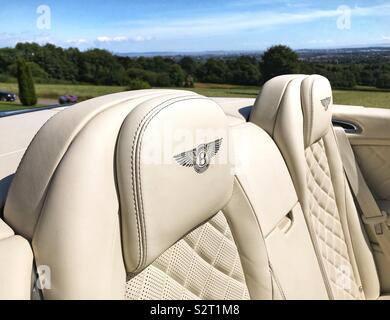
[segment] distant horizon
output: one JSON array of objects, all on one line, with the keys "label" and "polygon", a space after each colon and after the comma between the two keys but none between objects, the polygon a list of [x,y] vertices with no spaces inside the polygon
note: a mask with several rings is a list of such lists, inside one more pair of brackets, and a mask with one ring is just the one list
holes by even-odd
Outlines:
[{"label": "distant horizon", "polygon": [[89,48],[99,48],[118,53],[137,52],[193,52],[216,51],[260,51],[276,44],[283,43],[294,49],[300,48],[315,49],[384,46],[390,45],[390,0],[331,0],[325,1],[293,0],[150,0],[146,2],[142,0],[118,0],[110,2],[101,0],[65,1],[46,0],[44,4],[34,1],[15,0],[11,2],[4,2],[0,14],[0,47],[12,47],[19,42],[50,43],[64,48],[76,47],[83,51]]},{"label": "distant horizon", "polygon": [[[107,49],[102,49],[108,51],[115,55],[123,56],[132,55],[150,54],[179,55],[198,55],[196,54],[202,55],[206,54],[227,53],[239,54],[242,53],[258,53],[266,51],[268,48],[263,49],[254,49],[238,50],[234,49],[230,50],[213,50],[191,51],[131,51],[117,52],[111,51]],[[347,47],[331,47],[323,48],[325,47],[311,48],[292,48],[292,50],[297,52],[306,51],[321,51],[344,50],[384,49],[390,50],[390,45],[376,45],[375,44],[366,46],[362,45],[359,45]],[[57,45],[50,43],[41,43],[41,44],[33,42],[19,42],[23,44],[27,43],[32,44],[34,43],[43,46],[48,44]],[[97,49],[101,49],[103,48],[92,47],[90,48],[82,49],[79,51],[85,51]],[[15,48],[17,44],[12,47],[2,47],[5,48]],[[62,49],[68,49],[73,47],[66,47]],[[283,44],[274,44],[277,45],[285,45]]]},{"label": "distant horizon", "polygon": [[[156,53],[166,53],[164,54],[173,53],[185,54],[188,53],[194,54],[199,53],[205,53],[228,52],[234,53],[255,52],[265,52],[268,48],[263,49],[257,49],[235,50],[236,49],[228,50],[213,50],[191,51],[144,51],[114,52],[112,53],[121,55],[128,54],[136,54],[149,53],[147,54]],[[376,45],[362,46],[338,47],[329,47],[323,48],[325,47],[311,48],[292,48],[292,50],[297,51],[314,51],[319,50],[317,51],[328,50],[348,50],[355,49],[353,50],[366,49],[375,49],[373,48],[382,49],[390,49],[390,44],[388,45]],[[86,50],[97,49],[95,48],[91,48]],[[279,44],[282,45],[284,44]]]}]

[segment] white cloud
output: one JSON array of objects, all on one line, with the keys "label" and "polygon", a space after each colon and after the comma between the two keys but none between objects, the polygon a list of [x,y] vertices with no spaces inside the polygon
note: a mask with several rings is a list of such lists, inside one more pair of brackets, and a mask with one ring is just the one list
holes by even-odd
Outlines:
[{"label": "white cloud", "polygon": [[119,36],[101,36],[97,37],[97,39],[98,42],[106,43],[111,42],[141,42],[153,40],[151,36],[137,36],[133,37]]},{"label": "white cloud", "polygon": [[109,37],[105,36],[99,36],[98,38],[97,36],[97,41],[102,42],[109,42],[113,40]]},{"label": "white cloud", "polygon": [[[136,46],[143,46],[142,43],[156,40],[165,46],[166,40],[171,41],[194,39],[204,39],[211,36],[216,38],[227,35],[245,37],[246,31],[259,31],[268,32],[268,28],[273,28],[297,24],[306,24],[310,29],[310,22],[325,20],[329,23],[331,29],[333,21],[335,30],[337,19],[341,13],[336,6],[329,10],[314,9],[312,1],[309,7],[305,7],[306,0],[286,2],[295,5],[295,10],[290,10],[282,6],[277,10],[268,10],[256,8],[249,8],[239,7],[241,3],[248,5],[274,3],[270,0],[249,0],[245,2],[240,0],[233,0],[237,7],[233,12],[198,15],[193,14],[187,17],[177,18],[169,18],[162,15],[148,19],[116,22],[108,29],[106,25],[99,31],[93,31],[89,37],[82,38],[77,35],[68,40],[61,40],[31,33],[19,34],[0,33],[0,45],[14,45],[18,42],[36,42],[43,43],[50,42],[65,46],[76,46],[86,48],[90,46],[107,47],[123,47],[132,44]],[[390,16],[390,2],[381,5],[361,7],[351,7],[352,22],[360,17]],[[390,37],[387,35],[382,37],[381,41],[388,43]],[[375,36],[379,38],[380,34]]]},{"label": "white cloud", "polygon": [[128,41],[128,38],[124,36],[116,36],[112,38],[111,41],[119,42]]},{"label": "white cloud", "polygon": [[241,8],[246,7],[263,6],[272,5],[272,6],[276,5],[283,6],[298,8],[307,7],[310,5],[310,2],[304,1],[299,2],[295,0],[234,0],[226,4],[231,7]]},{"label": "white cloud", "polygon": [[85,44],[89,41],[83,38],[80,39],[73,39],[65,41],[67,44],[76,45],[80,45]]},{"label": "white cloud", "polygon": [[153,40],[153,37],[149,36],[143,37],[145,36],[135,36],[137,37],[133,38],[133,41],[138,42],[142,42],[149,41]]},{"label": "white cloud", "polygon": [[316,39],[308,41],[309,44],[330,44],[334,42],[334,40],[332,39]]},{"label": "white cloud", "polygon": [[0,45],[10,46],[14,46],[18,43],[22,42],[27,43],[37,43],[41,45],[44,45],[48,43],[53,43],[53,40],[50,34],[43,33],[39,34],[28,33],[26,32],[20,34],[14,33],[6,33],[2,32],[4,33],[0,33]]},{"label": "white cloud", "polygon": [[[149,20],[141,20],[116,23],[118,27],[126,28],[128,33],[137,34],[141,34],[147,37],[162,39],[183,37],[190,36],[212,36],[225,35],[231,33],[236,33],[248,30],[261,29],[286,25],[299,24],[310,22],[323,19],[329,19],[334,18],[336,27],[336,19],[343,13],[335,7],[333,10],[302,10],[299,12],[290,13],[278,11],[257,11],[210,15],[205,17],[172,19],[168,20],[164,18]],[[390,3],[381,5],[366,7],[351,7],[351,14],[353,20],[354,17],[377,16],[390,16]]]}]

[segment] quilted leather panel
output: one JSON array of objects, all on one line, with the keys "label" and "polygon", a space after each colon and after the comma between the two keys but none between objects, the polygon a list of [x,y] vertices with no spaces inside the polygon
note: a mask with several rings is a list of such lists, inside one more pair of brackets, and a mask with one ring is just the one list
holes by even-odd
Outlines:
[{"label": "quilted leather panel", "polygon": [[193,231],[174,245],[163,254],[151,265],[139,274],[128,278],[126,286],[126,299],[137,300],[155,300],[159,299],[170,300],[204,299],[211,300],[217,299],[222,300],[228,300],[249,299],[249,294],[246,285],[239,255],[228,224],[223,214],[220,212],[210,220]]},{"label": "quilted leather panel", "polygon": [[359,165],[365,178],[367,183],[374,194],[379,200],[390,200],[390,146],[354,146],[355,153]]},{"label": "quilted leather panel", "polygon": [[334,188],[331,180],[330,171],[323,140],[321,140],[307,148],[305,152],[307,167],[308,200],[311,224],[312,228],[314,232],[319,252],[333,295],[335,299],[361,299],[362,295],[360,291],[353,272],[344,235],[336,202]]}]

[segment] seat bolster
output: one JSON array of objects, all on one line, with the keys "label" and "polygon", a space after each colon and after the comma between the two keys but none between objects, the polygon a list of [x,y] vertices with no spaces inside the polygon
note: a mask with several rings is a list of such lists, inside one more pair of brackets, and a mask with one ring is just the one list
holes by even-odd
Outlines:
[{"label": "seat bolster", "polygon": [[[300,105],[300,98],[299,89],[302,81],[301,77],[292,81],[291,82],[287,89],[279,110],[277,119],[272,137],[276,143],[286,163],[293,181],[299,199],[303,199],[305,196],[306,185],[305,172],[305,166],[303,165],[306,161],[303,152],[300,151],[304,149],[304,141],[302,129],[303,123],[303,114]],[[303,200],[303,205],[306,203]]]},{"label": "seat bolster", "polygon": [[324,141],[327,152],[328,161],[331,171],[332,179],[336,197],[336,201],[339,209],[341,222],[342,224],[346,242],[351,259],[351,263],[357,279],[362,285],[364,294],[366,299],[373,300],[377,299],[380,293],[379,279],[370,245],[363,226],[361,224],[351,190],[345,175],[334,132],[330,126],[329,132],[324,137]]},{"label": "seat bolster", "polygon": [[120,127],[137,100],[110,108],[99,114],[81,130],[72,142],[58,165],[55,174],[51,179],[50,186],[45,198],[45,202],[34,232],[32,243],[37,266],[43,265],[50,268],[52,287],[43,289],[44,299],[124,299],[126,274],[124,266],[121,245],[119,214],[119,206],[113,167],[113,157]]},{"label": "seat bolster", "polygon": [[324,77],[317,75],[313,75],[303,80],[301,90],[302,96],[301,94],[302,107],[304,118],[304,127],[303,127],[305,143],[305,147],[309,146],[321,139],[329,130],[332,117],[332,109],[333,99],[332,90],[329,81]]},{"label": "seat bolster", "polygon": [[335,195],[335,199],[338,210],[343,233],[344,235],[346,245],[348,249],[348,253],[350,261],[355,277],[357,283],[362,287],[360,273],[356,261],[356,257],[351,238],[351,232],[349,222],[350,218],[347,211],[352,209],[347,207],[346,182],[343,167],[332,127],[331,126],[329,121],[327,135],[326,133],[323,137],[328,165],[330,170],[331,179]]},{"label": "seat bolster", "polygon": [[257,217],[238,180],[235,179],[232,198],[223,211],[227,219],[237,246],[239,252],[247,286],[250,294],[251,299],[258,300],[269,300],[273,299],[272,281],[265,242]]},{"label": "seat bolster", "polygon": [[31,248],[27,240],[19,236],[12,236],[12,235],[0,241],[0,300],[26,300],[30,299],[31,287],[31,280],[33,256]]}]

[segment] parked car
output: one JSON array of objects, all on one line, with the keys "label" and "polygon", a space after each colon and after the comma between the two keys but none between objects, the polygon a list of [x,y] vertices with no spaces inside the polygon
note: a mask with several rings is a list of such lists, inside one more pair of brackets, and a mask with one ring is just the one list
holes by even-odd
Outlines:
[{"label": "parked car", "polygon": [[0,91],[0,101],[4,101],[13,102],[15,101],[17,97],[16,94],[8,92],[2,91]]},{"label": "parked car", "polygon": [[59,97],[59,102],[61,105],[64,104],[73,104],[78,102],[78,97],[73,95],[64,95]]}]

